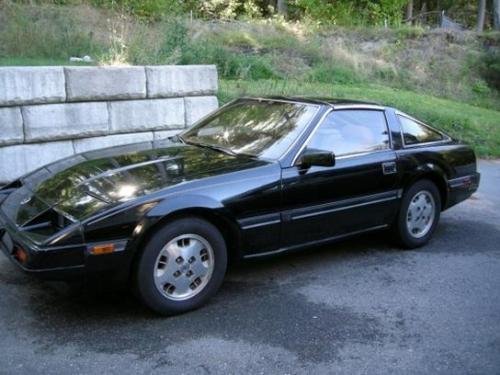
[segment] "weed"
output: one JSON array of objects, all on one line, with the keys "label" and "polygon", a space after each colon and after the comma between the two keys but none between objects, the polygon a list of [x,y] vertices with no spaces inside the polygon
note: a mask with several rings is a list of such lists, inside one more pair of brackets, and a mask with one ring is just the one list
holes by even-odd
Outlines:
[{"label": "weed", "polygon": [[0,5],[0,11],[3,15],[4,22],[0,24],[0,57],[13,56],[17,57],[66,59],[71,56],[94,55],[103,51],[103,46],[96,42],[92,31],[84,29],[78,17],[72,14],[71,10],[65,8],[49,6],[25,6],[15,3],[7,2]]}]

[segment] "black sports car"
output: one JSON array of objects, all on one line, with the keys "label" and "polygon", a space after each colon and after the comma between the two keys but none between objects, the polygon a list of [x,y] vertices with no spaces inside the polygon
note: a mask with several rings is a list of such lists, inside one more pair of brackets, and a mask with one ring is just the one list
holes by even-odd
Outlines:
[{"label": "black sports car", "polygon": [[163,314],[174,314],[198,307],[217,291],[223,280],[228,259],[252,258],[280,253],[373,230],[390,229],[402,247],[415,248],[428,242],[437,226],[441,211],[467,198],[477,189],[479,182],[474,151],[445,134],[393,108],[355,101],[308,98],[271,97],[267,98],[244,98],[231,102],[177,136],[165,141],[136,144],[83,153],[45,166],[0,189],[0,233],[3,252],[25,271],[56,279],[100,274],[125,276],[133,281],[138,294],[149,307]]}]

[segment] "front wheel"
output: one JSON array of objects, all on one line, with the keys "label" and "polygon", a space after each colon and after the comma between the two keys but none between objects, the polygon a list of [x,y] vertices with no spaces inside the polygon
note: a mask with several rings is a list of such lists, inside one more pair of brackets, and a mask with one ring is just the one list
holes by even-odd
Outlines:
[{"label": "front wheel", "polygon": [[434,183],[428,180],[420,180],[415,183],[407,190],[403,196],[399,213],[394,228],[396,238],[400,244],[407,248],[416,248],[425,245],[431,238],[436,228],[439,221],[441,208],[441,200],[439,191]]},{"label": "front wheel", "polygon": [[204,220],[194,217],[176,220],[169,223],[154,234],[145,247],[138,263],[136,272],[137,290],[139,295],[146,305],[157,312],[164,315],[173,315],[197,308],[203,304],[216,293],[222,283],[227,265],[227,252],[224,239],[216,227]]}]

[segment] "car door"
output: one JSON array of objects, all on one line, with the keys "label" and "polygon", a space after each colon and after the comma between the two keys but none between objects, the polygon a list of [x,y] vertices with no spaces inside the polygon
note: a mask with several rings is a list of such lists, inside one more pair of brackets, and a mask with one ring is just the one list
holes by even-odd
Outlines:
[{"label": "car door", "polygon": [[[380,109],[362,109],[357,108],[331,111],[316,128],[296,157],[292,166],[282,170],[283,227],[283,244],[288,247],[386,226],[393,218],[397,207],[396,203],[400,193],[396,188],[397,180],[396,154],[391,148],[390,136],[384,111]],[[312,152],[316,149],[331,151],[336,155],[335,166],[312,166],[306,169],[300,165],[300,155],[305,152]]]}]

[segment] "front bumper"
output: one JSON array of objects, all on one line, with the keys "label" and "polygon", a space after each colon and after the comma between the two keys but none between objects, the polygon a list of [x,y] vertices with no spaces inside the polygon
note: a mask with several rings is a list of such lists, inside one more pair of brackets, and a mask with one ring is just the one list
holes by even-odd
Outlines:
[{"label": "front bumper", "polygon": [[[103,255],[90,255],[88,249],[100,243],[91,243],[54,247],[41,247],[23,236],[21,231],[17,230],[2,217],[0,211],[0,250],[17,266],[27,273],[49,280],[76,280],[101,276],[107,277],[118,280],[124,280],[128,279],[133,252],[128,251],[128,239],[110,241],[116,245],[115,252]],[[23,259],[19,259],[18,252],[21,248],[27,256]]]},{"label": "front bumper", "polygon": [[[41,246],[30,239],[12,223],[8,219],[0,209],[0,252],[2,252],[16,265],[24,271],[28,273],[35,274],[41,277],[52,279],[66,279],[80,276],[84,273],[85,261],[85,246],[81,244],[77,245],[50,247]],[[0,205],[15,189],[15,188],[0,191]],[[17,255],[21,248],[25,255],[21,260]]]},{"label": "front bumper", "polygon": [[[53,280],[80,279],[84,277],[103,276],[110,276],[114,279],[128,277],[135,247],[129,245],[129,238],[115,238],[110,234],[111,239],[98,242],[87,242],[81,232],[81,228],[73,233],[71,227],[69,232],[64,233],[64,228],[61,232],[63,240],[48,242],[54,237],[54,233],[48,234],[24,227],[18,227],[2,208],[9,195],[15,192],[18,187],[0,189],[0,250],[17,266],[27,273]],[[101,243],[114,245],[114,252],[96,255],[89,251]],[[68,238],[63,236],[69,233]],[[18,255],[22,253],[22,258]]]},{"label": "front bumper", "polygon": [[[6,228],[5,224],[0,221],[0,250],[16,265],[24,271],[47,279],[60,280],[71,279],[81,277],[84,273],[85,268],[84,255],[84,248],[81,246],[75,246],[52,248],[41,248],[27,241],[13,233]],[[25,252],[25,258],[20,259],[18,255],[19,250]]]}]

